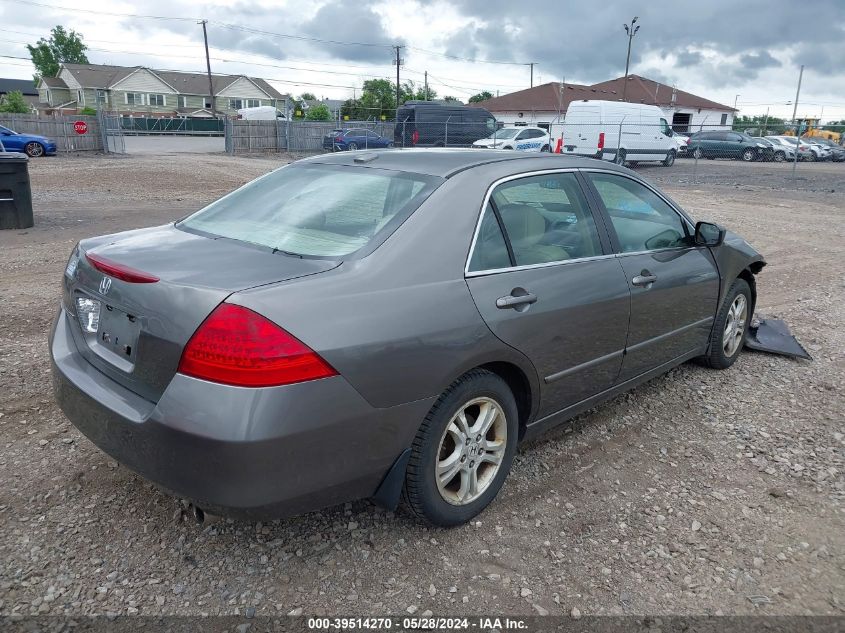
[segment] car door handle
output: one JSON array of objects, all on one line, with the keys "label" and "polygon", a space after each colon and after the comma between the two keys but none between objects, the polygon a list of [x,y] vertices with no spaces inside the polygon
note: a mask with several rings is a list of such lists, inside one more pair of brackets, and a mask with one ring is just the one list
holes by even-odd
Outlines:
[{"label": "car door handle", "polygon": [[531,293],[524,293],[526,294],[514,295],[509,295],[496,299],[496,308],[503,309],[517,308],[523,306],[527,306],[536,302],[537,300],[537,296]]},{"label": "car door handle", "polygon": [[632,284],[636,286],[644,287],[648,287],[657,280],[657,276],[652,274],[647,271],[643,271],[640,275],[634,276],[632,280]]}]

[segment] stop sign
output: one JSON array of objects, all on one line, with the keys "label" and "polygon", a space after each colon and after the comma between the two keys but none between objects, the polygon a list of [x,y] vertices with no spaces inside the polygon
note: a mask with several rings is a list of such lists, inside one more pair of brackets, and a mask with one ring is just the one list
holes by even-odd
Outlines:
[{"label": "stop sign", "polygon": [[76,121],[74,124],[74,129],[77,134],[86,134],[88,130],[87,122],[83,121]]}]

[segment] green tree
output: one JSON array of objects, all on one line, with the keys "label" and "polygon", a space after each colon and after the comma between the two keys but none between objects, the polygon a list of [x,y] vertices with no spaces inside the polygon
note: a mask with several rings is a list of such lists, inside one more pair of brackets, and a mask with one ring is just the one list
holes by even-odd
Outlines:
[{"label": "green tree", "polygon": [[783,134],[789,127],[784,119],[780,118],[762,115],[757,115],[751,116],[743,115],[734,118],[733,122],[732,129],[743,132],[750,129],[755,135],[766,135]]},{"label": "green tree", "polygon": [[92,107],[90,106],[86,106],[84,107],[78,111],[78,114],[83,115],[87,115],[92,116],[97,114],[96,110]]},{"label": "green tree", "polygon": [[10,91],[0,102],[0,112],[9,113],[15,113],[26,114],[30,112],[30,108],[23,96],[22,92],[18,91]]},{"label": "green tree", "polygon": [[88,59],[85,53],[87,46],[83,43],[81,35],[72,30],[68,32],[61,26],[56,26],[51,31],[49,39],[42,38],[34,45],[26,45],[37,72],[35,76],[36,82],[41,77],[53,77],[57,75],[61,63],[88,63]]},{"label": "green tree", "polygon": [[494,97],[490,91],[485,90],[478,93],[469,98],[469,103],[476,103],[485,101]]},{"label": "green tree", "polygon": [[459,99],[453,96],[447,95],[445,96],[444,96],[443,100],[448,103],[462,103]]},{"label": "green tree", "polygon": [[409,100],[434,100],[437,96],[437,91],[430,87],[426,90],[424,84],[417,84],[413,81],[408,80],[402,84],[400,90],[400,102],[404,103]]},{"label": "green tree", "polygon": [[306,120],[317,121],[328,121],[332,119],[331,113],[328,107],[323,102],[310,107],[307,111],[305,117]]},{"label": "green tree", "polygon": [[306,92],[307,93],[302,93],[302,94],[299,99],[302,101],[315,101],[317,100],[316,96],[312,93]]}]

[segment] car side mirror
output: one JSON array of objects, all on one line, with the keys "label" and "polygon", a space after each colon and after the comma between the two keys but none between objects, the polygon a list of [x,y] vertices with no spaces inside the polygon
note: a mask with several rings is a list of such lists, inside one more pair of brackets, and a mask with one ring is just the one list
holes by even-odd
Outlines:
[{"label": "car side mirror", "polygon": [[701,221],[696,223],[694,238],[696,245],[712,247],[720,246],[724,241],[726,230],[715,223]]}]

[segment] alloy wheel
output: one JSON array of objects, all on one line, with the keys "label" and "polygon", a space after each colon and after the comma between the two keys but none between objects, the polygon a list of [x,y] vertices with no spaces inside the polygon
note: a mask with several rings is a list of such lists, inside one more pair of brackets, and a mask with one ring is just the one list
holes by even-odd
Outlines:
[{"label": "alloy wheel", "polygon": [[742,155],[742,159],[747,162],[753,161],[755,157],[755,153],[752,149],[748,149],[744,151]]},{"label": "alloy wheel", "polygon": [[29,142],[25,147],[25,152],[28,156],[33,157],[40,157],[44,152],[44,150],[40,143],[34,142]]},{"label": "alloy wheel", "polygon": [[727,315],[723,337],[723,348],[724,352],[727,357],[732,357],[740,347],[745,333],[745,328],[747,317],[747,309],[748,305],[747,300],[744,294],[738,294],[733,301]]},{"label": "alloy wheel", "polygon": [[460,407],[448,424],[440,441],[436,459],[435,470],[438,491],[443,499],[450,504],[461,506],[470,504],[481,496],[496,477],[506,452],[508,427],[504,410],[500,404],[486,396],[471,400]]}]

